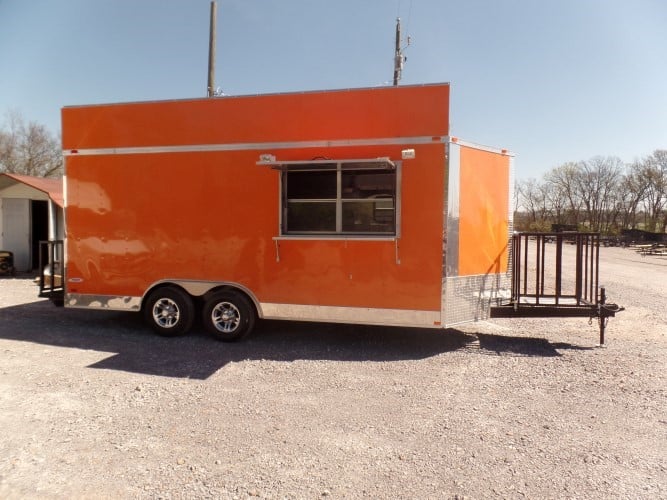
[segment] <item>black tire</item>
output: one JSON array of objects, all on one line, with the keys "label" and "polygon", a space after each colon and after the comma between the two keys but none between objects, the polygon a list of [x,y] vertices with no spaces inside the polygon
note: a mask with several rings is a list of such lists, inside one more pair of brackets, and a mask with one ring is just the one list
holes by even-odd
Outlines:
[{"label": "black tire", "polygon": [[218,340],[229,342],[238,340],[252,331],[256,320],[255,309],[245,296],[233,291],[219,291],[205,298],[202,318],[205,329]]},{"label": "black tire", "polygon": [[195,309],[193,300],[190,295],[179,288],[173,287],[162,287],[150,293],[143,308],[144,318],[154,331],[162,336],[171,337],[183,335],[189,332],[193,324],[195,317]]}]

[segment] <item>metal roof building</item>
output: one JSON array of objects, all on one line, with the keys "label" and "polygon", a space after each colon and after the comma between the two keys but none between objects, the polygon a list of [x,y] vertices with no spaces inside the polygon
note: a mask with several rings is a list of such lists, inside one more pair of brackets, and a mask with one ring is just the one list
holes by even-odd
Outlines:
[{"label": "metal roof building", "polygon": [[14,253],[14,265],[19,272],[29,272],[39,266],[39,241],[50,239],[62,239],[64,222],[63,197],[63,178],[51,179],[15,174],[4,173],[0,175],[0,249]]}]

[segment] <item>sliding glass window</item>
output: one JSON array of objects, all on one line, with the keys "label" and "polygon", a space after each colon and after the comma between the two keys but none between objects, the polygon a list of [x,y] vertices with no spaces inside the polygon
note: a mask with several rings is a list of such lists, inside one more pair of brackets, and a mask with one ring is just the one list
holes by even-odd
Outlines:
[{"label": "sliding glass window", "polygon": [[282,203],[283,207],[282,226],[282,234],[387,235],[393,236],[397,234],[397,170],[393,163],[347,163],[343,162],[319,163],[311,165],[300,163],[298,169],[286,169],[282,171]]}]

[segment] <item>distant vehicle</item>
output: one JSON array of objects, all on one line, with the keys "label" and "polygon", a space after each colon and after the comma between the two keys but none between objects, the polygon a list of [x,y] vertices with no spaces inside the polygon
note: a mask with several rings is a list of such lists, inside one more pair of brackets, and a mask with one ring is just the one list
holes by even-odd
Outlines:
[{"label": "distant vehicle", "polygon": [[7,274],[16,275],[16,270],[14,264],[14,257],[12,252],[8,251],[0,250],[0,274]]}]

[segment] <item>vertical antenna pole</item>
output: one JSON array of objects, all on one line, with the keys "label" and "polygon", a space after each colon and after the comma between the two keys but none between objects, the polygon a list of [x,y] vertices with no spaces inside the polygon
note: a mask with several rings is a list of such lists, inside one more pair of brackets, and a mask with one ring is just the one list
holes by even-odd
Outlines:
[{"label": "vertical antenna pole", "polygon": [[396,27],[395,50],[394,68],[393,85],[397,86],[399,81],[401,77],[401,71],[403,63],[403,57],[401,52],[400,43],[401,29],[400,22],[400,18],[397,18]]},{"label": "vertical antenna pole", "polygon": [[211,1],[210,16],[209,48],[208,75],[207,96],[212,98],[215,94],[215,56],[216,34],[216,14],[217,8],[216,1]]}]

